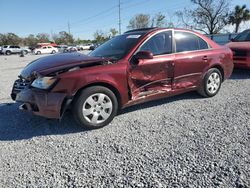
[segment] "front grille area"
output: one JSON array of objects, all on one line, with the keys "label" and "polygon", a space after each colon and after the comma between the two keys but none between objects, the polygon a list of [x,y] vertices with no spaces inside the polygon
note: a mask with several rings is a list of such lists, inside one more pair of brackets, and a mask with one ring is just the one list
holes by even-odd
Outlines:
[{"label": "front grille area", "polygon": [[245,50],[233,50],[234,54],[234,56],[241,57],[246,57],[247,55],[247,51]]},{"label": "front grille area", "polygon": [[14,101],[16,97],[16,93],[17,94],[23,90],[24,90],[30,86],[31,84],[31,82],[24,79],[19,79],[15,81],[13,86],[11,96]]}]

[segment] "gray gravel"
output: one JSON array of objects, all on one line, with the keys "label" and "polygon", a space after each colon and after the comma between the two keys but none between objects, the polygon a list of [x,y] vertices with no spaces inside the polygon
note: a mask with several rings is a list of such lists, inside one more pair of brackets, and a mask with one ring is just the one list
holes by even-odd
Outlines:
[{"label": "gray gravel", "polygon": [[1,73],[0,94],[0,187],[137,187],[232,187],[243,188],[250,187],[250,71],[242,70],[236,70],[231,78],[224,83],[220,93],[213,98],[206,99],[202,98],[194,92],[149,103],[132,107],[122,111],[110,125],[99,130],[89,131],[83,129],[73,122],[71,114],[67,114],[61,122],[33,116],[18,110],[18,106],[10,100],[9,95],[12,83],[20,71],[29,61],[38,56],[27,56],[23,59],[16,56],[9,57],[6,61],[4,56],[0,56],[0,69]]}]

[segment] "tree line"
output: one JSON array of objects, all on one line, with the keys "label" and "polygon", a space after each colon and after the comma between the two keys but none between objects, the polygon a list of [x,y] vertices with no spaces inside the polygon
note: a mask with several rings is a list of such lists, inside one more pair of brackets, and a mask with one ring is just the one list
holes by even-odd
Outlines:
[{"label": "tree line", "polygon": [[[237,5],[233,10],[230,10],[229,0],[191,0],[192,5],[195,7],[191,9],[185,8],[181,11],[177,11],[175,15],[178,21],[177,22],[167,21],[166,15],[159,13],[153,16],[146,14],[138,14],[131,18],[127,27],[129,29],[135,29],[151,27],[179,27],[201,31],[202,33],[209,34],[217,34],[221,32],[226,26],[233,25],[235,30],[232,32],[238,33],[241,25],[246,22],[250,20],[250,12],[246,5],[241,6]],[[46,33],[40,33],[36,35],[31,34],[26,37],[20,37],[14,33],[0,34],[0,46],[8,44],[30,46],[30,47],[34,46],[38,43],[44,43],[52,41],[58,44],[64,44],[68,45],[73,44],[96,43],[102,43],[118,34],[118,32],[115,28],[111,28],[108,33],[101,30],[97,30],[93,35],[95,40],[83,40],[79,38],[74,39],[73,35],[65,31],[62,31],[56,34],[50,35]]]},{"label": "tree line", "polygon": [[185,8],[184,10],[175,12],[175,16],[177,17],[178,23],[174,23],[170,21],[166,22],[166,16],[160,13],[159,13],[153,17],[149,15],[145,14],[138,14],[131,19],[127,28],[130,29],[134,29],[150,27],[179,27],[201,31],[202,33],[209,34],[217,34],[224,30],[225,32],[225,26],[233,25],[235,29],[232,32],[238,33],[241,24],[245,22],[250,20],[250,13],[249,9],[247,9],[246,5],[240,6],[239,5],[235,6],[234,10],[230,10],[229,1],[227,0],[191,0],[191,2],[195,7],[191,9]]},{"label": "tree line", "polygon": [[36,35],[32,34],[31,34],[26,37],[20,37],[14,33],[10,33],[2,34],[0,32],[0,46],[11,44],[12,45],[18,45],[25,46],[34,47],[39,43],[47,43],[54,42],[59,45],[63,44],[66,45],[79,44],[98,43],[102,43],[118,34],[118,32],[115,28],[111,28],[109,32],[107,33],[106,33],[101,30],[97,30],[94,34],[94,40],[83,40],[79,38],[75,39],[74,39],[73,35],[65,31],[62,31],[56,34],[51,35],[47,33],[40,33]]}]

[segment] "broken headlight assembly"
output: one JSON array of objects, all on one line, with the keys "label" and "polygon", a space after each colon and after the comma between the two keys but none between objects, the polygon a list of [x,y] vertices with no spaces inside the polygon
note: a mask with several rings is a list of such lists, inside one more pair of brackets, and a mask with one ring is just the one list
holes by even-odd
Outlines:
[{"label": "broken headlight assembly", "polygon": [[35,88],[42,89],[46,90],[51,88],[58,80],[57,78],[51,77],[40,77],[36,78],[32,83],[31,86]]}]

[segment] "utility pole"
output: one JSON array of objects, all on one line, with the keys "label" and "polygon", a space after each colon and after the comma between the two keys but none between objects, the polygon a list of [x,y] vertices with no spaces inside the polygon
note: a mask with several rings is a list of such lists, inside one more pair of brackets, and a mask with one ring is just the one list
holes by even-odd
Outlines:
[{"label": "utility pole", "polygon": [[51,39],[53,42],[53,30],[51,28]]},{"label": "utility pole", "polygon": [[70,29],[70,22],[68,20],[68,33],[71,34]]},{"label": "utility pole", "polygon": [[119,26],[119,33],[121,36],[121,0],[119,0],[119,6],[118,4],[119,12],[119,24],[118,22]]}]

